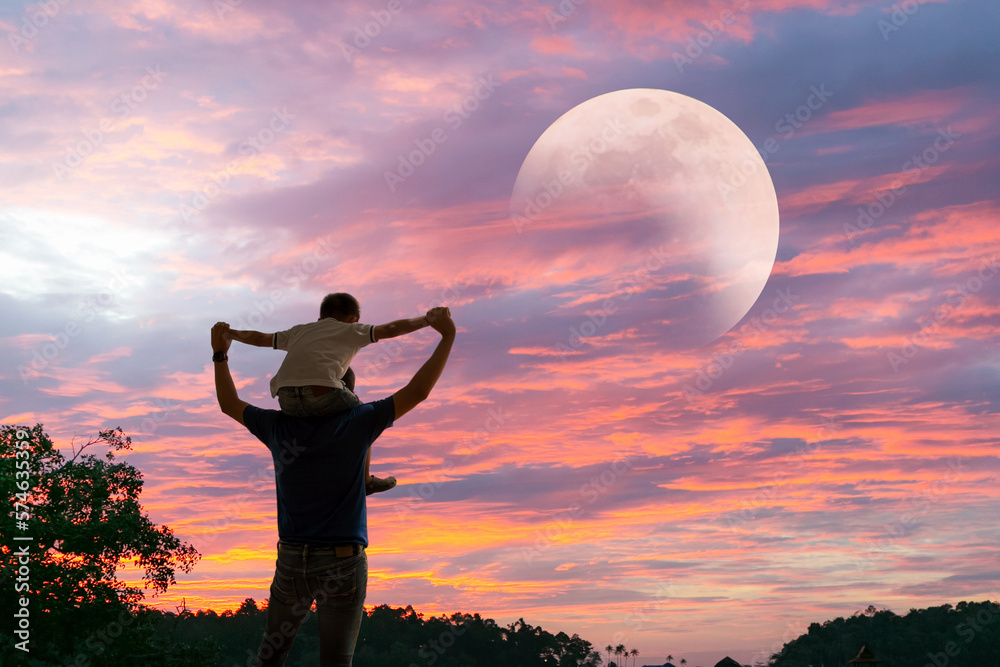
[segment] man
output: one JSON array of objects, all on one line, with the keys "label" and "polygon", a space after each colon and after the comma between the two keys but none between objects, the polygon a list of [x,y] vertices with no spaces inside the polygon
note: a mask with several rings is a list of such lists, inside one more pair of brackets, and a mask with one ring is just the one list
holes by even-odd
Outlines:
[{"label": "man", "polygon": [[[361,402],[346,381],[350,363],[359,350],[369,344],[415,332],[429,325],[426,316],[399,320],[379,325],[361,324],[360,303],[350,294],[339,292],[326,295],[320,304],[318,321],[297,325],[287,330],[271,334],[250,330],[230,330],[233,339],[253,346],[274,348],[288,352],[278,371],[270,380],[271,396],[278,398],[280,411],[292,416],[331,416],[358,406]],[[367,495],[395,488],[396,477],[378,478],[370,474],[370,449],[365,474]]]},{"label": "man", "polygon": [[254,664],[258,667],[281,667],[312,602],[316,600],[319,624],[321,667],[350,667],[361,621],[367,582],[367,528],[364,470],[368,449],[382,431],[427,398],[442,373],[454,341],[455,327],[448,307],[428,310],[427,321],[442,337],[431,356],[404,387],[390,397],[355,407],[347,412],[328,417],[291,417],[277,410],[262,410],[240,399],[229,371],[227,353],[232,340],[228,323],[214,324],[211,336],[217,396],[221,411],[238,422],[269,447],[275,467],[279,540],[275,574],[271,586],[265,632]]}]

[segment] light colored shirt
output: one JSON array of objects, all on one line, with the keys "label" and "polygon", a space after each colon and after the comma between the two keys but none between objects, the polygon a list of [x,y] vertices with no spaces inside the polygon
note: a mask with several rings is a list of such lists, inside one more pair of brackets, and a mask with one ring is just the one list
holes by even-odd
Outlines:
[{"label": "light colored shirt", "polygon": [[278,371],[270,380],[271,397],[276,397],[279,388],[318,385],[339,389],[345,387],[341,380],[358,350],[375,341],[373,324],[347,323],[331,318],[325,318],[315,322],[299,325],[274,334],[273,345],[274,349],[286,350],[287,354]]}]

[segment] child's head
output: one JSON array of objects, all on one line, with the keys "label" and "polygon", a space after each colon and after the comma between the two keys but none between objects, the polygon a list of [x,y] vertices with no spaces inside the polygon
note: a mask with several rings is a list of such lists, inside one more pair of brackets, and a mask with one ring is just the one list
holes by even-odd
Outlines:
[{"label": "child's head", "polygon": [[360,307],[358,301],[351,295],[344,293],[333,293],[326,296],[321,303],[320,312],[320,319],[327,318],[332,318],[344,322],[352,323],[360,321]]}]

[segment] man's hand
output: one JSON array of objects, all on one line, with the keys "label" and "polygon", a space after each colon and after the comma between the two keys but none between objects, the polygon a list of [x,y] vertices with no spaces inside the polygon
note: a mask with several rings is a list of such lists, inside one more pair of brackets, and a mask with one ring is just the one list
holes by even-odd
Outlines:
[{"label": "man's hand", "polygon": [[[221,411],[241,424],[244,424],[243,413],[248,404],[240,399],[236,389],[227,363],[214,363],[215,382],[218,401]],[[227,352],[232,342],[229,323],[219,322],[212,327],[211,336],[212,347],[214,352]]]},{"label": "man's hand", "polygon": [[450,309],[446,307],[436,307],[428,311],[426,315],[429,325],[444,336],[454,336],[456,331],[455,325],[451,317]]},{"label": "man's hand", "polygon": [[232,341],[232,337],[230,331],[230,325],[223,322],[218,322],[212,327],[211,334],[211,341],[213,352],[228,352]]}]

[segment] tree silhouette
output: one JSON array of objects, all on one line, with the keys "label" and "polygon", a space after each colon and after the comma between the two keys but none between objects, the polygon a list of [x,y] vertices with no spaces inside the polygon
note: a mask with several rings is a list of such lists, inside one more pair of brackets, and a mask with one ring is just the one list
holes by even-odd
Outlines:
[{"label": "tree silhouette", "polygon": [[[194,548],[176,538],[167,526],[155,526],[143,512],[138,500],[144,482],[137,468],[115,459],[115,453],[131,449],[131,441],[120,428],[103,431],[80,447],[71,442],[72,457],[66,460],[39,424],[32,428],[0,426],[0,500],[7,509],[0,513],[0,533],[6,536],[30,538],[0,546],[0,608],[13,609],[20,596],[29,600],[32,642],[29,647],[32,659],[62,663],[83,654],[86,659],[75,664],[143,664],[150,665],[169,664],[160,646],[156,660],[145,657],[152,631],[140,609],[144,589],[127,585],[117,577],[117,571],[130,562],[143,571],[143,587],[160,594],[176,583],[174,573],[177,568],[189,573],[200,556]],[[26,553],[30,574],[24,587],[16,591],[12,581]],[[25,657],[6,640],[0,649],[0,663],[7,663],[11,656]],[[84,451],[97,444],[108,447],[103,458]]]},{"label": "tree silhouette", "polygon": [[605,648],[607,652],[608,656],[608,663],[610,664],[611,660],[610,659],[611,652],[615,649],[612,645],[608,644]]},{"label": "tree silhouette", "polygon": [[680,661],[680,663],[682,667],[686,666],[687,662],[687,660],[683,658]]},{"label": "tree silhouette", "polygon": [[959,602],[954,608],[948,604],[922,610],[912,609],[904,617],[889,610],[878,611],[871,607],[848,618],[839,617],[822,623],[811,623],[805,634],[785,644],[779,652],[771,656],[767,663],[773,667],[797,667],[804,664],[844,665],[865,645],[879,659],[884,667],[908,667],[915,665],[936,664],[951,667],[978,667],[982,665],[1000,665],[1000,605],[989,600],[981,602]]},{"label": "tree silhouette", "polygon": [[619,656],[619,660],[626,652],[626,648],[625,648],[624,644],[620,644],[615,647],[615,651],[616,656]]},{"label": "tree silhouette", "polygon": [[633,648],[630,652],[630,654],[633,658],[633,666],[635,663],[635,661],[638,655],[639,655],[639,651],[638,650]]}]

